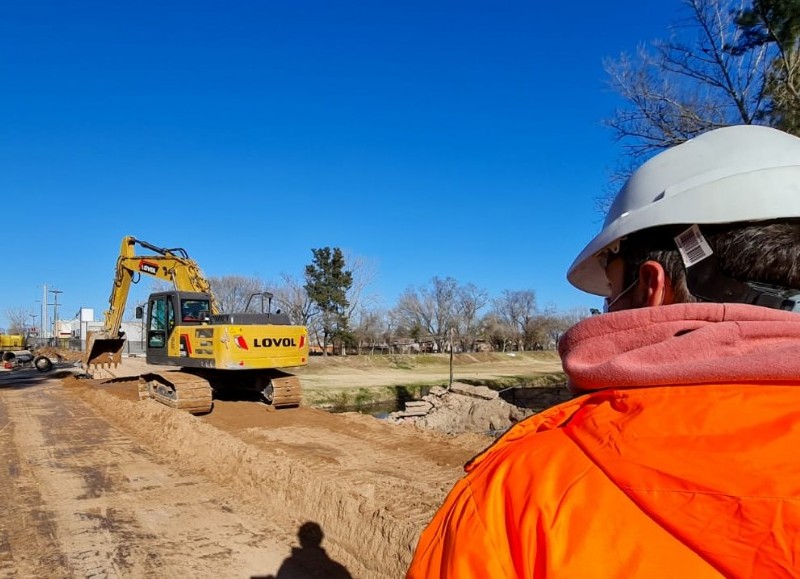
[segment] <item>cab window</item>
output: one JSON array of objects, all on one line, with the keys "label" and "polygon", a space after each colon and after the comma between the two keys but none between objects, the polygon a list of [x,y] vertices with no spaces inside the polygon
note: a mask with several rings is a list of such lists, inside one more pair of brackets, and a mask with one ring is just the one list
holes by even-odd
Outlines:
[{"label": "cab window", "polygon": [[150,324],[149,330],[166,330],[166,299],[162,298],[151,300],[149,308],[151,313]]},{"label": "cab window", "polygon": [[185,322],[202,321],[201,312],[205,311],[209,311],[209,300],[191,299],[186,299],[181,301],[181,319]]},{"label": "cab window", "polygon": [[166,298],[156,298],[149,301],[149,307],[150,317],[148,331],[148,348],[163,348],[166,343],[167,315],[167,302]]}]

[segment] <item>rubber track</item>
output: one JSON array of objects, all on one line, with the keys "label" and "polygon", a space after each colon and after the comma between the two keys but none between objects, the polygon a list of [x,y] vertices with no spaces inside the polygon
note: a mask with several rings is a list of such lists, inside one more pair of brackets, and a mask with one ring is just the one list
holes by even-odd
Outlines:
[{"label": "rubber track", "polygon": [[276,408],[291,406],[296,406],[300,405],[301,399],[301,386],[300,379],[296,376],[288,376],[272,379],[273,393],[273,401],[271,405]]},{"label": "rubber track", "polygon": [[172,408],[186,411],[192,414],[201,414],[210,412],[213,405],[213,392],[211,386],[207,380],[191,374],[180,371],[171,371],[160,373],[150,373],[141,375],[139,379],[139,398],[151,397],[163,404]]}]

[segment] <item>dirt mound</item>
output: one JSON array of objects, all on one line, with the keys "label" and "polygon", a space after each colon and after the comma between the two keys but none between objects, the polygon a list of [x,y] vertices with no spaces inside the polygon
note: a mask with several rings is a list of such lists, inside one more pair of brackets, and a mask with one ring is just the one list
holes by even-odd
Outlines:
[{"label": "dirt mound", "polygon": [[48,346],[45,347],[37,348],[34,354],[45,356],[55,361],[64,362],[78,362],[82,361],[83,356],[81,352],[67,349]]},{"label": "dirt mound", "polygon": [[102,413],[105,419],[134,435],[138,443],[158,449],[159,456],[205,476],[255,508],[269,513],[275,523],[290,529],[303,520],[315,520],[325,531],[331,556],[348,567],[354,577],[382,579],[403,576],[419,534],[461,471],[461,464],[489,444],[490,437],[470,435],[451,437],[433,431],[426,433],[358,414],[335,415],[309,408],[285,409],[268,413],[258,404],[219,401],[210,415],[197,417],[170,409],[150,400],[135,402],[122,399],[126,381],[113,383],[86,381],[96,386],[74,391]]}]

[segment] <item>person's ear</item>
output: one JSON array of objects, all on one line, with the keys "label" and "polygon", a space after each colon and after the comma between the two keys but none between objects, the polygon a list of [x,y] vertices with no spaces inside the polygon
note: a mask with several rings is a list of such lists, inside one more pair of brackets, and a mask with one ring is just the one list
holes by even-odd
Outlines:
[{"label": "person's ear", "polygon": [[645,306],[649,307],[673,303],[672,289],[671,284],[662,265],[658,262],[650,260],[645,262],[640,266],[639,273],[639,278],[643,287],[645,294],[644,293]]}]

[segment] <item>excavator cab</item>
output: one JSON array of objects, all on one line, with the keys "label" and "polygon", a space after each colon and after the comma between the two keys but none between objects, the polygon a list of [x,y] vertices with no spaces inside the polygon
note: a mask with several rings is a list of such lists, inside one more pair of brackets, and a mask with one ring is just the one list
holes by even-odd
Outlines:
[{"label": "excavator cab", "polygon": [[[145,329],[145,339],[148,362],[152,361],[156,363],[175,363],[170,358],[167,348],[168,342],[173,331],[177,327],[195,326],[208,323],[210,319],[211,298],[208,294],[197,292],[167,291],[149,295]],[[186,352],[182,352],[180,356],[185,356]]]}]

